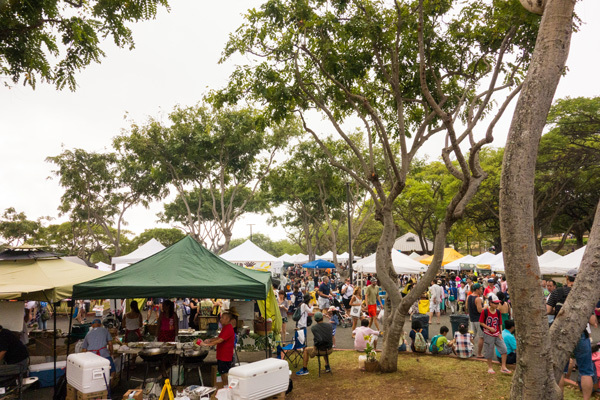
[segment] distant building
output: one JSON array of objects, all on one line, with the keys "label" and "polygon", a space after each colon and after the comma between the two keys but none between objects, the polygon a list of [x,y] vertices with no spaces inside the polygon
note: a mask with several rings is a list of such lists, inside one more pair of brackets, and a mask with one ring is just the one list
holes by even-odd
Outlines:
[{"label": "distant building", "polygon": [[418,235],[410,232],[396,239],[394,243],[393,248],[407,254],[414,252],[422,255],[433,250],[434,245],[431,240],[425,239],[427,245],[427,249],[423,249],[420,241]]}]

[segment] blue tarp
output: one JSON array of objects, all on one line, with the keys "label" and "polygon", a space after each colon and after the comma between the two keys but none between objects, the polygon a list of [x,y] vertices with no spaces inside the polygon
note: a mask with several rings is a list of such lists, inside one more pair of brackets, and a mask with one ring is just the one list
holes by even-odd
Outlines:
[{"label": "blue tarp", "polygon": [[302,265],[303,268],[320,269],[325,269],[329,268],[334,269],[336,265],[332,263],[324,260],[318,259]]}]

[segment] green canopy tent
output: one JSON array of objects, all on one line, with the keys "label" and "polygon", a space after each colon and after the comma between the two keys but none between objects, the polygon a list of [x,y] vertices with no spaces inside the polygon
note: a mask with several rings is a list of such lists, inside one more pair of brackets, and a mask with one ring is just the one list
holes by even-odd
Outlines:
[{"label": "green canopy tent", "polygon": [[[73,299],[82,299],[150,298],[155,297],[168,298],[181,297],[222,298],[256,300],[264,300],[265,318],[265,332],[267,321],[267,296],[273,296],[270,273],[247,269],[222,259],[202,246],[188,235],[182,240],[147,258],[104,277],[78,284],[73,287]],[[268,345],[267,341],[266,354],[269,358]]]},{"label": "green canopy tent", "polygon": [[226,298],[257,300],[265,300],[271,287],[271,273],[247,269],[226,261],[206,249],[189,236],[186,237],[173,245],[143,260],[103,277],[75,285],[73,289],[73,298],[82,299],[149,298],[154,297],[170,298],[177,297]]}]

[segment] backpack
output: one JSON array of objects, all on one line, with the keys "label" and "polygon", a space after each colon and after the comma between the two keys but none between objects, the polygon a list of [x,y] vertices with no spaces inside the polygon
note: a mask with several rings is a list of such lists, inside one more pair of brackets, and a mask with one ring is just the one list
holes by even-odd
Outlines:
[{"label": "backpack", "polygon": [[293,321],[298,322],[301,318],[302,316],[301,307],[297,307],[299,308],[296,308],[292,316]]},{"label": "backpack", "polygon": [[421,332],[416,332],[415,336],[414,347],[415,351],[418,352],[425,353],[427,350],[428,345],[423,336]]},{"label": "backpack", "polygon": [[430,353],[435,354],[437,354],[439,350],[437,344],[437,340],[443,335],[439,334],[441,335],[435,335],[431,340],[431,342],[429,348]]}]

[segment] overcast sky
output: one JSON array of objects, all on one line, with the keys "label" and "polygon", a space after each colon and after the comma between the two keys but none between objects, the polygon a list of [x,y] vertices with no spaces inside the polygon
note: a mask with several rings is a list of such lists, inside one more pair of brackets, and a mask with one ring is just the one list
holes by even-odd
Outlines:
[{"label": "overcast sky", "polygon": [[[78,74],[78,88],[76,92],[56,91],[53,86],[39,84],[35,91],[22,86],[0,87],[0,211],[12,206],[32,219],[42,216],[56,217],[62,191],[56,179],[48,180],[53,167],[44,158],[59,154],[63,148],[82,148],[88,151],[109,151],[112,138],[128,127],[132,121],[143,122],[150,116],[165,119],[175,105],[191,105],[197,103],[207,90],[224,86],[235,62],[246,62],[240,57],[222,66],[217,63],[227,38],[242,22],[241,14],[250,7],[257,7],[263,2],[247,0],[201,1],[194,0],[172,1],[170,13],[161,11],[156,20],[136,24],[133,29],[136,46],[132,51],[117,48],[108,41],[104,46],[107,57]],[[555,97],[600,96],[600,84],[597,76],[600,58],[600,24],[591,22],[600,16],[600,0],[585,0],[577,2],[576,11],[585,24],[573,36],[568,64],[569,72],[561,81]],[[274,228],[267,225],[265,216],[252,215],[238,222],[234,230],[234,238],[248,236],[250,227],[246,224],[255,224],[252,231],[267,234],[273,239],[284,239],[285,233],[281,227]],[[128,229],[136,233],[157,226],[155,214],[163,208],[155,203],[150,210],[139,208],[127,213]],[[503,147],[512,112],[508,112],[496,130],[494,145]],[[433,143],[423,150],[432,158],[439,157],[439,144]]]}]

